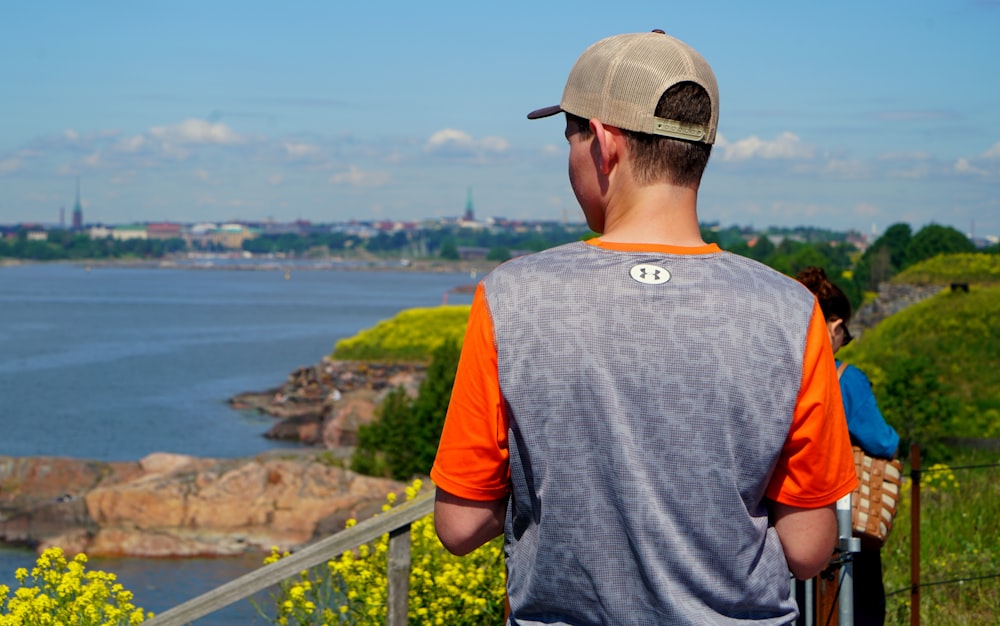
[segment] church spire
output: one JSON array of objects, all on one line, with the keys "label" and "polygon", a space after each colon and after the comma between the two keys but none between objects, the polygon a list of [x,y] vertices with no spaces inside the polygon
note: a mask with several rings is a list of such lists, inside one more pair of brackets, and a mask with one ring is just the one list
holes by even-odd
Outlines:
[{"label": "church spire", "polygon": [[82,207],[80,197],[80,180],[78,175],[76,183],[76,200],[72,217],[72,222],[73,230],[81,230],[83,225],[83,220]]}]

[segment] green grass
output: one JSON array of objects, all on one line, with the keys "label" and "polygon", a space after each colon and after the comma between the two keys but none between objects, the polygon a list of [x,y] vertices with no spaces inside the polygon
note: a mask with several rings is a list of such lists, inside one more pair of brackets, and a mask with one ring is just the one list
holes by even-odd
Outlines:
[{"label": "green grass", "polygon": [[[871,379],[877,397],[882,404],[892,367],[919,359],[926,361],[936,376],[943,393],[957,405],[957,414],[952,424],[950,435],[956,437],[1000,437],[1000,286],[986,287],[972,285],[968,293],[947,290],[885,319],[858,341],[839,352],[837,356],[862,369]],[[895,428],[900,429],[899,417],[893,422],[892,416],[886,415]]]},{"label": "green grass", "polygon": [[[997,623],[1000,610],[1000,467],[969,467],[1000,464],[1000,451],[958,451],[949,466],[922,466],[920,497],[920,623],[937,626],[967,626]],[[911,530],[912,510],[911,481],[906,478],[900,505],[892,531],[882,551],[887,603],[887,624],[910,624],[911,598]]]},{"label": "green grass", "polygon": [[983,285],[1000,285],[1000,255],[979,253],[960,253],[940,255],[911,266],[894,277],[892,283],[926,285],[934,284],[967,283]]},{"label": "green grass", "polygon": [[[924,420],[923,432],[949,437],[1000,439],[1000,255],[954,254],[935,257],[905,270],[892,281],[904,284],[934,284],[969,283],[969,293],[947,290],[886,319],[837,355],[862,369],[872,381],[876,396],[887,418],[901,434],[913,425],[906,422]],[[924,447],[920,490],[920,623],[938,626],[997,624],[1000,613],[1000,468],[987,466],[1000,464],[1000,450],[948,448],[943,452]],[[893,530],[882,552],[887,598],[887,624],[910,624],[911,529],[912,509],[911,482],[907,478]],[[908,386],[899,384],[900,371],[931,380]],[[933,392],[926,397],[892,398],[902,390]],[[947,465],[935,463],[947,459]]]}]

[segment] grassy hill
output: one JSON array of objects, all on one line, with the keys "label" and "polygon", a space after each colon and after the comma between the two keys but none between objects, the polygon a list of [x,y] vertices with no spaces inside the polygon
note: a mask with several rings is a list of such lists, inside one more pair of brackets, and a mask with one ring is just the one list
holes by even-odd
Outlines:
[{"label": "grassy hill", "polygon": [[[941,293],[885,319],[856,342],[840,352],[837,356],[861,368],[870,378],[886,418],[903,436],[994,438],[1000,437],[1000,279],[1000,256],[980,254],[941,255],[914,266],[897,276],[894,282],[947,285],[954,282],[968,283],[969,292],[944,289]],[[925,424],[912,424],[922,419]]]},{"label": "grassy hill", "polygon": [[1000,285],[1000,255],[978,253],[941,254],[910,267],[894,277],[892,282],[906,284],[915,284],[919,285],[936,284],[946,285],[954,282],[976,284],[981,286]]}]

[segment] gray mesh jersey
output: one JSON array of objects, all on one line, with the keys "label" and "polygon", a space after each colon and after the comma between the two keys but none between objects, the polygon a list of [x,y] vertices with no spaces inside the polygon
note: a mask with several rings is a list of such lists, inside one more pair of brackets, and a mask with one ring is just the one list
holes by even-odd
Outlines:
[{"label": "gray mesh jersey", "polygon": [[762,500],[789,429],[802,377],[803,352],[815,298],[797,282],[753,261],[725,252],[691,255],[612,251],[578,242],[508,262],[483,279],[495,334],[500,388],[508,415],[512,496],[505,528],[511,624],[601,624],[618,625],[787,623],[797,615],[786,561]]}]

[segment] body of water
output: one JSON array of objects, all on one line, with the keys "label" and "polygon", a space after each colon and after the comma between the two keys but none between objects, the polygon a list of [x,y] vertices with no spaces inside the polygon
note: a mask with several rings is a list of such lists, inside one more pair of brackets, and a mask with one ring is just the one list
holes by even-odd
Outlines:
[{"label": "body of water", "polygon": [[[0,268],[0,419],[0,456],[49,455],[101,460],[137,460],[152,452],[163,451],[207,457],[240,457],[287,445],[262,438],[273,422],[272,418],[231,410],[226,401],[236,393],[274,388],[295,368],[316,363],[340,340],[410,307],[440,306],[449,290],[475,282],[468,274],[400,271],[285,270],[247,271],[106,267],[67,264],[36,264]],[[165,560],[131,559],[92,562],[91,567],[115,572],[123,584],[136,593],[136,604],[158,612],[259,566],[259,557],[254,558]],[[33,564],[33,552],[3,548],[0,552],[0,583],[12,583],[14,569]],[[197,621],[201,624],[252,624],[253,610],[248,605]],[[448,295],[449,303],[469,303],[471,295]]]}]

